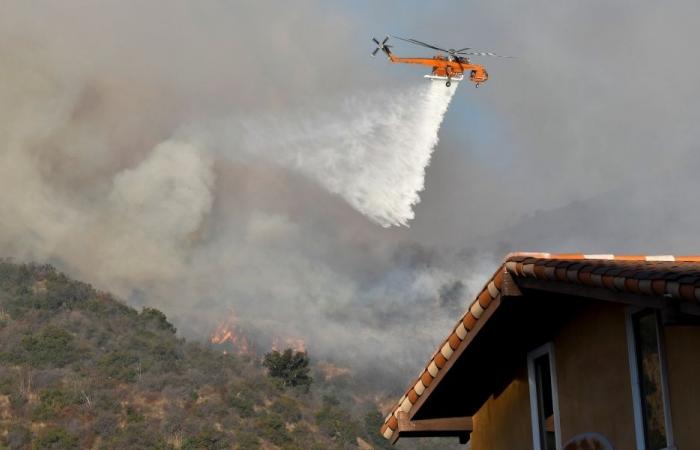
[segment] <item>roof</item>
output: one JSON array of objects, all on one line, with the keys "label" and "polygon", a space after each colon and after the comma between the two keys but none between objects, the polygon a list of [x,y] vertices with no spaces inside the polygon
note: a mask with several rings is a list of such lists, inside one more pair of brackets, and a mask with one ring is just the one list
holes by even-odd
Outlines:
[{"label": "roof", "polygon": [[489,306],[500,299],[506,278],[512,278],[517,284],[529,280],[556,283],[601,290],[621,295],[628,294],[660,298],[667,298],[685,302],[700,302],[700,256],[675,256],[667,255],[655,256],[602,254],[598,255],[534,253],[512,253],[507,256],[502,264],[481,290],[445,340],[441,343],[422,371],[386,418],[380,431],[385,438],[392,439],[398,427],[398,414],[403,411],[410,416],[420,407],[419,400],[423,395],[429,395],[431,385],[441,372],[446,372],[452,364],[450,360],[455,354],[459,355],[470,342],[470,334],[474,334],[491,316],[488,312]]}]

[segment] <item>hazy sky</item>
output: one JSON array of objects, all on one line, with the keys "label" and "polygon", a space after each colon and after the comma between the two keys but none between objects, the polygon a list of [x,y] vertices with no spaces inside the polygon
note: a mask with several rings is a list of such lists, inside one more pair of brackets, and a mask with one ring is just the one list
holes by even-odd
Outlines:
[{"label": "hazy sky", "polygon": [[[338,358],[361,368],[381,367],[411,377],[506,252],[514,250],[657,253],[697,253],[697,150],[699,113],[695,45],[700,39],[698,2],[477,2],[165,1],[144,1],[4,1],[0,7],[0,254],[22,260],[50,261],[73,275],[115,292],[131,303],[160,306],[187,335],[206,336],[220,318],[234,308],[252,334],[305,337],[313,356]],[[422,68],[389,64],[384,58],[371,58],[372,38],[390,33],[455,48],[469,46],[512,56],[516,59],[478,59],[488,67],[490,81],[477,89],[464,81],[451,101],[410,228],[382,228],[355,209],[325,181],[294,168],[320,144],[338,154],[332,139],[412,104],[412,93],[424,85]],[[275,150],[284,156],[297,131],[311,137],[308,154],[296,143],[294,164],[274,160]],[[209,124],[222,123],[255,131],[256,147]],[[426,55],[423,49],[395,42],[399,55]],[[202,129],[218,143],[212,147],[180,136],[201,135]],[[393,131],[410,138],[418,133],[407,121]],[[365,153],[352,167],[368,166],[378,156]],[[273,157],[249,158],[253,148]],[[380,187],[391,182],[374,176]]]}]

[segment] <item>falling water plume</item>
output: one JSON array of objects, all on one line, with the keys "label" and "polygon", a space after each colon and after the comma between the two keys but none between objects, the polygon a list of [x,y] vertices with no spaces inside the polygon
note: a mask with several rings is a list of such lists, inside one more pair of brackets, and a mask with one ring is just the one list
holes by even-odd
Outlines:
[{"label": "falling water plume", "polygon": [[425,171],[438,140],[438,131],[458,83],[453,82],[450,88],[439,82],[429,82],[413,88],[369,96],[350,97],[330,107],[271,116],[222,121],[207,131],[204,139],[214,140],[209,143],[222,148],[228,156],[235,159],[256,158],[285,167],[303,174],[329,191],[342,197],[354,208],[383,227],[407,225],[414,216],[413,208],[420,200],[419,194],[424,188]]}]

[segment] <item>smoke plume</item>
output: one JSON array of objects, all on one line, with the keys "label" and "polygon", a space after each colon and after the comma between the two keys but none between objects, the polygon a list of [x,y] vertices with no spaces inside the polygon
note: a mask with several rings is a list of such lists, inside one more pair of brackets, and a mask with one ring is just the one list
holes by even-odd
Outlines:
[{"label": "smoke plume", "polygon": [[[69,2],[8,0],[0,13],[0,256],[49,262],[138,306],[147,304],[164,310],[184,335],[206,339],[232,307],[252,336],[304,337],[311,355],[385,375],[396,390],[416,372],[505,253],[516,250],[697,254],[697,153],[699,108],[693,43],[698,42],[698,2],[684,0],[669,7],[628,1],[572,3],[492,1],[477,5],[449,2],[402,3],[365,1],[231,2],[76,0]],[[371,58],[371,36],[388,31],[448,48],[479,47],[519,58],[475,61],[487,65],[491,79],[478,89],[448,89],[441,83],[417,83],[424,71]],[[397,43],[393,51],[402,56],[429,56],[424,50]]]}]

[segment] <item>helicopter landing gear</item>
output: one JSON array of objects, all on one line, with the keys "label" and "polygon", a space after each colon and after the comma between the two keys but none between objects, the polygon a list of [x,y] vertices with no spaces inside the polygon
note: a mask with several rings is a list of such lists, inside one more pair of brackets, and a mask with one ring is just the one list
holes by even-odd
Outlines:
[{"label": "helicopter landing gear", "polygon": [[448,80],[446,83],[446,87],[450,87],[451,85],[451,81]]}]

